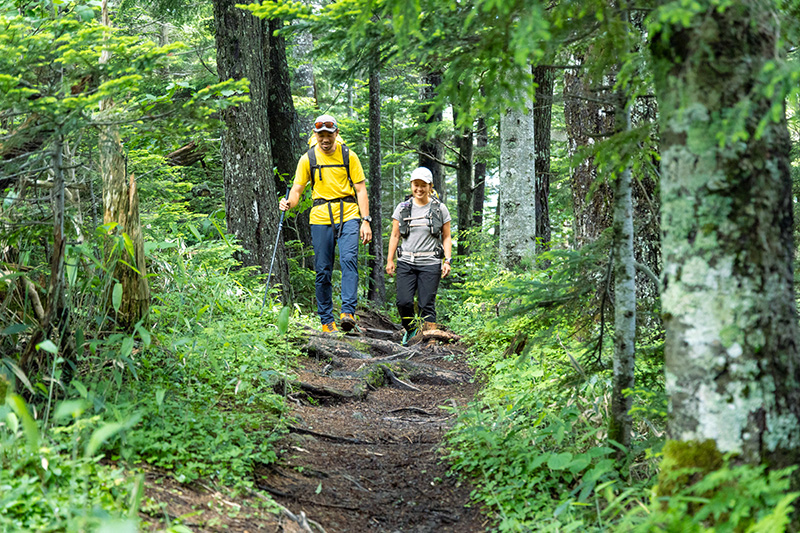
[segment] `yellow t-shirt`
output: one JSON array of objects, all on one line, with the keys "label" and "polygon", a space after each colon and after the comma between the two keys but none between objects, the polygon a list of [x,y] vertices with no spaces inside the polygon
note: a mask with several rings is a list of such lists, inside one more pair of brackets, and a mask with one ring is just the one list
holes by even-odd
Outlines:
[{"label": "yellow t-shirt", "polygon": [[[336,199],[348,196],[356,196],[355,192],[348,181],[346,168],[341,167],[323,168],[316,173],[312,194],[312,199]],[[340,223],[339,213],[340,207],[340,202],[333,202],[312,207],[310,214],[310,224],[331,225],[331,220],[328,205],[330,205],[334,223]],[[311,174],[307,152],[299,160],[294,181],[295,185],[310,186]],[[343,161],[342,156],[342,145],[337,141],[335,152],[330,155],[324,154],[319,148],[315,147],[317,165],[341,165]],[[359,158],[351,149],[349,153],[350,165],[350,175],[353,183],[364,182],[365,176]],[[357,203],[343,202],[344,213],[343,222],[360,217]]]}]

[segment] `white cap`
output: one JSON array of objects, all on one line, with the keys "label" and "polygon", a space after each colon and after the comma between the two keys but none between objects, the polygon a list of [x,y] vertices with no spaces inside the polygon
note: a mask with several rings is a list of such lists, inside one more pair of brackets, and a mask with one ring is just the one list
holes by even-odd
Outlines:
[{"label": "white cap", "polygon": [[410,177],[410,181],[421,180],[429,184],[433,183],[433,176],[431,172],[428,168],[424,167],[418,167],[412,172]]},{"label": "white cap", "polygon": [[337,120],[332,116],[328,114],[323,114],[316,118],[314,124],[314,132],[326,131],[331,132],[336,132],[338,128]]}]

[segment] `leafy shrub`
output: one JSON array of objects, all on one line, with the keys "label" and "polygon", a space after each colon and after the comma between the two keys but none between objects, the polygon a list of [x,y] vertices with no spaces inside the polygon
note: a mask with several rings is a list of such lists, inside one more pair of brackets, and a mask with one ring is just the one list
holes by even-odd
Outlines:
[{"label": "leafy shrub", "polygon": [[[711,531],[719,533],[735,532],[764,533],[779,533],[787,530],[793,503],[800,493],[790,491],[790,475],[797,467],[774,471],[766,471],[766,466],[732,465],[727,457],[722,467],[707,474],[696,482],[685,486],[678,485],[675,492],[668,496],[658,496],[655,490],[651,492],[650,505],[645,509],[638,507],[632,508],[619,524],[621,529],[643,533],[680,531],[689,533]],[[673,479],[693,475],[698,469],[684,469],[674,470],[669,474]]]},{"label": "leafy shrub", "polygon": [[583,515],[594,513],[598,498],[597,487],[615,483],[619,478],[612,455],[615,450],[605,445],[603,433],[603,407],[595,399],[604,397],[605,385],[600,379],[589,382],[576,394],[552,392],[560,387],[558,376],[544,365],[518,365],[514,358],[502,365],[489,387],[491,396],[473,404],[459,419],[458,423],[448,436],[449,458],[455,471],[467,474],[477,483],[472,498],[492,508],[498,517],[498,530],[505,531],[542,530],[546,524],[556,529],[566,524],[583,521]]}]

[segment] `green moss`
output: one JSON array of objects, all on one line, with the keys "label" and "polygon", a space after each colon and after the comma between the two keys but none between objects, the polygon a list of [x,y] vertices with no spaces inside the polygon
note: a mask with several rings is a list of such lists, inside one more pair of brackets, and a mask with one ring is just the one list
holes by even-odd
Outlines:
[{"label": "green moss", "polygon": [[722,453],[717,449],[715,441],[709,439],[701,442],[693,440],[687,441],[668,440],[663,447],[663,459],[661,465],[658,484],[656,489],[658,496],[670,496],[678,490],[701,480],[705,475],[722,467],[724,463]]},{"label": "green moss", "polygon": [[385,375],[381,365],[378,365],[371,368],[366,375],[364,379],[367,384],[375,388],[379,388],[385,384]]}]

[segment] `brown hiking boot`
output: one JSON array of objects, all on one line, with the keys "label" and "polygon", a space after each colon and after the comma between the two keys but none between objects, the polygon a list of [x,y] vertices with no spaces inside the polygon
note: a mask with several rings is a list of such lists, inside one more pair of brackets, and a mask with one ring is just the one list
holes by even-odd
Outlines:
[{"label": "brown hiking boot", "polygon": [[340,318],[341,329],[345,332],[349,332],[356,326],[356,322],[353,314],[349,313],[341,313]]},{"label": "brown hiking boot", "polygon": [[324,324],[322,327],[322,332],[325,333],[336,333],[339,331],[335,323],[336,322],[332,322],[328,324]]}]

